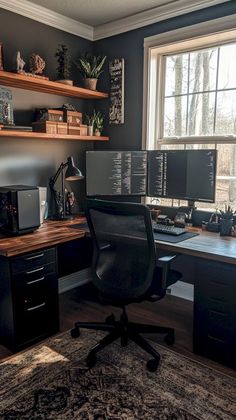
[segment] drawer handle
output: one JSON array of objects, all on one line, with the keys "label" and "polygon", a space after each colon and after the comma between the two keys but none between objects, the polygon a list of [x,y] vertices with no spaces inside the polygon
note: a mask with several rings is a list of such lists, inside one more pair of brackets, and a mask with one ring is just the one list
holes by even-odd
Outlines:
[{"label": "drawer handle", "polygon": [[40,308],[45,306],[46,304],[46,302],[43,302],[43,303],[33,307],[29,308],[27,308],[27,311],[32,311]]},{"label": "drawer handle", "polygon": [[220,343],[225,343],[225,340],[215,337],[209,334],[208,333],[208,338],[212,340],[216,341]]},{"label": "drawer handle", "polygon": [[38,279],[27,282],[26,284],[29,285],[42,281],[46,278],[44,276]]},{"label": "drawer handle", "polygon": [[26,272],[27,275],[40,271],[44,270],[44,267],[42,267],[29,271]]},{"label": "drawer handle", "polygon": [[210,313],[220,315],[223,317],[225,317],[229,315],[228,313],[218,310],[213,309],[209,309],[209,314],[212,314]]},{"label": "drawer handle", "polygon": [[27,261],[35,259],[40,258],[44,256],[44,253],[43,253],[33,256],[25,258],[26,262]]}]

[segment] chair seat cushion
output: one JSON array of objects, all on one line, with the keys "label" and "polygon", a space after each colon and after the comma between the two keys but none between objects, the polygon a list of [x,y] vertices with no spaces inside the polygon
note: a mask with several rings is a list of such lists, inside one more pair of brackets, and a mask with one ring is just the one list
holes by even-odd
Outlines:
[{"label": "chair seat cushion", "polygon": [[156,301],[160,299],[165,296],[166,290],[168,287],[180,280],[182,276],[181,273],[175,270],[169,270],[168,275],[166,281],[166,285],[163,290],[162,283],[162,270],[160,267],[156,267],[154,271],[153,278],[150,288],[146,291],[144,295],[135,298],[125,299],[114,299],[113,297],[102,294],[99,294],[99,299],[103,305],[111,305],[121,307],[131,303],[139,303],[145,300],[152,301]]}]

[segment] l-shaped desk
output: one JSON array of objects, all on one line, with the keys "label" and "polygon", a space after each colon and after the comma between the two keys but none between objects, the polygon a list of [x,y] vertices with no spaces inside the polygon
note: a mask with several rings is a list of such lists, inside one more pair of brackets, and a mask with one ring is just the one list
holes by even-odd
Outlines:
[{"label": "l-shaped desk", "polygon": [[[71,221],[47,221],[38,230],[33,233],[16,237],[8,237],[0,236],[0,342],[16,351],[30,344],[59,330],[58,291],[58,248],[69,243],[72,247],[86,239],[87,231],[83,228],[84,218],[77,218]],[[180,260],[184,264],[183,256],[190,257],[194,267],[190,281],[194,286],[194,314],[193,351],[236,368],[236,238],[232,237],[222,237],[218,234],[199,230],[199,235],[178,243],[173,243],[155,240],[159,251],[175,253],[182,256]],[[72,225],[81,223],[81,228],[73,229]]]}]

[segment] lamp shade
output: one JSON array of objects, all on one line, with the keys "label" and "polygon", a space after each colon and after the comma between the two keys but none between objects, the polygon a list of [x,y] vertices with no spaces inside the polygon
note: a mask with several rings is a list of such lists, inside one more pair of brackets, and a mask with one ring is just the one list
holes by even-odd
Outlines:
[{"label": "lamp shade", "polygon": [[84,177],[81,172],[75,165],[73,159],[73,157],[68,157],[67,162],[67,169],[65,173],[65,179],[69,181],[74,181],[79,180],[84,178]]}]

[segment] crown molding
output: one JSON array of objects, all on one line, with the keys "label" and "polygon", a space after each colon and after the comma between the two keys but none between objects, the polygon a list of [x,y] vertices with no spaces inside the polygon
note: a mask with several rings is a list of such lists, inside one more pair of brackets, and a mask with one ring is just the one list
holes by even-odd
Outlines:
[{"label": "crown molding", "polygon": [[[177,43],[181,42],[181,41],[185,42],[186,38],[190,42],[194,42],[194,38],[205,37],[207,36],[208,40],[213,35],[218,34],[218,38],[217,42],[219,43],[229,39],[229,31],[232,35],[232,39],[235,39],[236,29],[236,14],[230,15],[203,22],[189,26],[176,29],[171,31],[165,32],[152,36],[144,38],[144,49],[153,48],[164,46],[166,52],[169,45],[170,50]],[[205,42],[209,45],[209,40]]]},{"label": "crown molding", "polygon": [[73,19],[64,16],[60,14],[50,10],[44,7],[34,4],[27,0],[0,0],[0,7],[2,8],[29,18],[47,25],[83,38],[88,40],[93,41],[93,35],[94,31],[92,26],[86,25]]},{"label": "crown molding", "polygon": [[114,21],[94,28],[50,10],[44,7],[36,5],[27,0],[0,0],[0,7],[55,28],[89,40],[94,41],[116,35],[146,26],[158,22],[205,8],[230,1],[231,0],[178,0],[166,5],[160,6],[147,11],[136,14],[132,16]]},{"label": "crown molding", "polygon": [[129,17],[121,19],[102,25],[98,26],[94,28],[94,40],[98,40],[136,29],[158,22],[162,21],[195,11],[230,1],[231,0],[178,0],[173,3],[157,7],[147,11],[139,13]]}]

